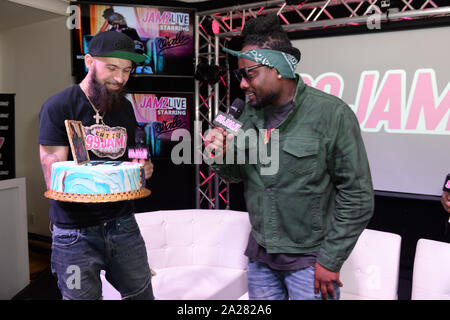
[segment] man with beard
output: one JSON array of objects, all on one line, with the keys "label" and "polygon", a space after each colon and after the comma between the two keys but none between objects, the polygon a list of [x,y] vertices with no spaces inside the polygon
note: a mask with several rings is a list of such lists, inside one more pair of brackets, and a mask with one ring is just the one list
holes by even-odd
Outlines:
[{"label": "man with beard", "polygon": [[[227,53],[238,57],[239,69],[235,71],[248,102],[239,120],[243,123],[242,131],[253,130],[264,133],[258,135],[257,140],[239,146],[239,138],[231,143],[234,136],[217,127],[205,136],[207,153],[219,159],[211,167],[228,182],[243,182],[247,209],[252,227],[246,252],[249,258],[248,271],[249,299],[339,299],[341,283],[339,272],[373,213],[373,190],[368,161],[357,120],[352,110],[340,99],[306,85],[295,71],[301,52],[292,45],[287,35],[280,25],[276,15],[268,15],[245,22],[243,46],[241,52],[225,49]],[[275,157],[279,162],[278,171],[273,174],[262,174],[262,169],[268,164],[262,159],[257,159],[256,163],[249,161],[249,155],[256,146],[266,146],[266,150],[272,150],[273,144],[278,144],[279,154]],[[236,158],[245,154],[245,162],[223,163],[225,152],[237,154]]]},{"label": "man with beard", "polygon": [[[63,202],[51,200],[50,219],[53,226],[51,267],[58,280],[58,285],[64,299],[98,299],[102,297],[100,275],[100,270],[105,270],[107,279],[121,294],[123,299],[153,299],[150,270],[147,259],[146,249],[134,216],[134,201],[124,201],[96,204]],[[134,134],[137,124],[131,103],[125,97],[125,85],[135,64],[141,62],[146,58],[134,52],[134,42],[123,33],[109,31],[97,34],[91,41],[89,51],[85,58],[88,73],[81,83],[66,89],[46,100],[41,108],[38,141],[40,148],[40,157],[47,189],[50,183],[52,162],[69,160],[69,143],[64,124],[64,120],[79,120],[87,131],[94,130],[98,136],[108,139],[107,133],[114,132],[119,141],[127,141],[119,146],[108,143],[88,146],[91,160],[126,160],[126,148],[134,143]],[[145,178],[150,178],[154,168],[150,161],[144,161]],[[73,282],[74,276],[79,276],[79,282]]]}]

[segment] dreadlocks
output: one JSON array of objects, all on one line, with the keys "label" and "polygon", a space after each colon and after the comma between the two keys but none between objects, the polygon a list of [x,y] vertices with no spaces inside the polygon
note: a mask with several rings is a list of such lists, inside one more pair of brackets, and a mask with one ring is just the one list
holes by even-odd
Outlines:
[{"label": "dreadlocks", "polygon": [[243,46],[252,45],[256,45],[261,48],[280,51],[293,55],[299,62],[301,55],[300,50],[294,47],[280,24],[277,14],[270,14],[268,15],[259,17],[255,19],[251,19],[246,23],[242,33],[244,37]]}]

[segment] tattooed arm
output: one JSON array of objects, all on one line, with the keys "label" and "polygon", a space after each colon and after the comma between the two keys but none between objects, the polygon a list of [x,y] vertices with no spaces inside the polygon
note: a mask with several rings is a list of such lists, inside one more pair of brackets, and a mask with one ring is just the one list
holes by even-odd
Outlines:
[{"label": "tattooed arm", "polygon": [[66,161],[68,159],[68,155],[69,147],[65,146],[48,146],[40,145],[40,159],[46,185],[48,190],[50,186],[51,171],[51,167],[54,162],[62,161]]}]

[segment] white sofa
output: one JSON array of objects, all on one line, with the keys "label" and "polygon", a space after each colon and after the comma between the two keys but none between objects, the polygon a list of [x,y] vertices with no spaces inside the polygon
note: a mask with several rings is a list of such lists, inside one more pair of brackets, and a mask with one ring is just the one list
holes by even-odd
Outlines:
[{"label": "white sofa", "polygon": [[340,279],[343,284],[341,291],[341,300],[394,300],[398,299],[398,286],[400,259],[401,237],[397,234],[368,229],[365,229],[360,236],[353,250],[341,269],[340,274]]},{"label": "white sofa", "polygon": [[450,300],[450,243],[426,239],[419,239],[416,248],[413,271],[412,289],[411,296],[411,300]]},{"label": "white sofa", "polygon": [[[396,234],[369,229],[365,229],[360,236],[353,250],[348,258],[343,265],[340,271],[340,279],[343,284],[340,297],[341,300],[396,300],[397,298],[400,257],[401,237]],[[249,300],[248,293],[244,293],[238,300]]]},{"label": "white sofa", "polygon": [[[149,263],[150,267],[156,272],[152,279],[153,290],[156,299],[165,300],[230,300],[237,299],[247,292],[247,258],[244,254],[250,230],[250,225],[247,212],[243,212],[227,210],[211,210],[193,209],[191,210],[159,211],[136,214],[136,218],[146,245]],[[120,295],[105,278],[103,274],[101,275],[103,294],[103,299],[108,300],[121,299]]]},{"label": "white sofa", "polygon": [[[211,210],[194,209],[190,210],[160,211],[135,214],[145,242],[150,266],[156,273],[152,280],[155,298],[162,300],[223,300],[248,300],[247,273],[247,258],[244,254],[250,230],[250,225],[247,212],[224,210]],[[364,229],[355,247],[340,271],[340,278],[344,285],[341,291],[341,300],[354,300],[397,299],[401,238],[396,234],[368,229]],[[105,278],[102,273],[103,299],[108,300],[121,299],[120,295]]]}]

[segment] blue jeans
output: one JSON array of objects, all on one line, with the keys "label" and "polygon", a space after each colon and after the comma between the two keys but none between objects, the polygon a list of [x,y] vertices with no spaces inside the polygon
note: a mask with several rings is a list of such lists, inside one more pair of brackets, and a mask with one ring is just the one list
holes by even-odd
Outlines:
[{"label": "blue jeans", "polygon": [[[322,300],[320,289],[318,294],[314,294],[314,266],[308,267],[303,269],[291,271],[281,271],[272,269],[267,265],[263,263],[249,261],[248,266],[248,289],[249,299],[254,300]],[[337,298],[333,298],[328,294],[328,300],[339,300],[340,293],[340,289],[338,285],[334,283],[334,288]]]},{"label": "blue jeans", "polygon": [[102,298],[102,287],[100,277],[100,271],[105,269],[105,277],[120,293],[123,299],[154,299],[151,282],[151,275],[145,245],[134,215],[114,219],[104,224],[78,229],[63,229],[53,226],[52,237],[52,246],[51,267],[58,280],[58,286],[64,299],[73,300],[94,300]]}]

